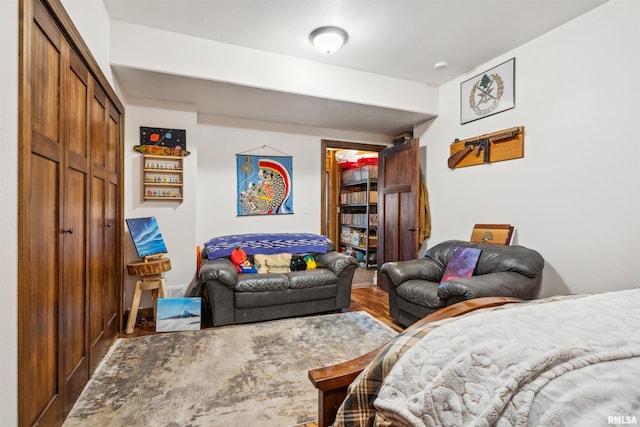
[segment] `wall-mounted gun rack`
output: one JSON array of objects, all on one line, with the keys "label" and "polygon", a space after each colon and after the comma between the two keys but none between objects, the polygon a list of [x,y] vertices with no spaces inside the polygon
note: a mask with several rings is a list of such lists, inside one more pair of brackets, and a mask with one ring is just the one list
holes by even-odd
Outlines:
[{"label": "wall-mounted gun rack", "polygon": [[456,139],[450,146],[450,156],[448,160],[448,165],[451,169],[520,158],[524,157],[524,126],[519,126],[474,137],[463,140]]}]

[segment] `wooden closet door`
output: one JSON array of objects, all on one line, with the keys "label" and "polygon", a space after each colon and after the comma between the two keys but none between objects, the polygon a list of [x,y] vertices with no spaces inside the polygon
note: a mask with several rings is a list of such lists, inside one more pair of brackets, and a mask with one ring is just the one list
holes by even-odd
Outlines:
[{"label": "wooden closet door", "polygon": [[20,426],[60,426],[86,384],[90,376],[121,328],[121,305],[123,264],[121,243],[123,226],[122,163],[123,107],[58,0],[21,0],[20,5],[19,158],[18,203],[19,207],[18,334],[18,418]]},{"label": "wooden closet door", "polygon": [[103,92],[98,88],[94,88],[90,109],[91,122],[90,126],[91,156],[92,165],[91,174],[91,214],[90,227],[91,235],[89,253],[90,276],[89,283],[89,333],[90,355],[90,372],[94,371],[110,345],[106,340],[105,327],[104,300],[106,287],[104,258],[105,254],[104,232],[105,224],[105,206],[104,202],[106,189],[105,176],[105,146],[107,131],[106,123],[107,117],[106,98]]},{"label": "wooden closet door", "polygon": [[117,267],[119,250],[118,225],[120,221],[118,213],[119,187],[118,183],[119,163],[112,160],[119,154],[119,114],[113,105],[109,103],[102,91],[95,87],[91,107],[91,220],[89,313],[90,373],[94,371],[112,343],[120,329],[120,289],[113,284],[120,283],[118,276],[121,270]]},{"label": "wooden closet door", "polygon": [[65,191],[62,196],[63,260],[62,277],[60,294],[61,344],[63,367],[62,380],[67,382],[68,390],[65,403],[65,414],[69,412],[89,378],[87,332],[87,298],[88,270],[89,214],[88,210],[89,192],[89,172],[90,168],[88,136],[89,73],[77,55],[69,46],[65,45],[68,50],[68,65],[65,69],[64,91],[62,98],[62,120],[64,124],[64,143],[66,160],[64,170]]},{"label": "wooden closet door", "polygon": [[105,327],[106,337],[110,342],[116,338],[118,333],[122,330],[122,315],[123,257],[122,240],[124,221],[122,210],[123,179],[122,164],[123,130],[122,114],[113,103],[109,102],[107,121],[106,156],[106,171],[104,240],[105,252],[104,262],[106,290],[104,297],[106,326]]},{"label": "wooden closet door", "polygon": [[33,424],[55,425],[60,423],[88,380],[86,333],[87,230],[88,164],[87,123],[88,71],[41,4],[36,1],[33,11],[34,24],[31,28],[31,94],[26,119],[30,124],[30,153],[23,167],[26,185],[23,189],[28,201],[21,238],[29,242],[23,254],[31,266],[21,274],[27,278],[20,281],[20,376],[27,375],[20,382],[20,420]]},{"label": "wooden closet door", "polygon": [[27,200],[21,239],[24,250],[21,259],[29,260],[30,268],[21,270],[23,277],[19,291],[19,344],[20,348],[19,369],[20,380],[19,395],[19,416],[22,425],[32,425],[38,421],[45,425],[51,425],[61,418],[64,411],[64,386],[59,379],[61,370],[59,330],[60,286],[63,272],[60,266],[63,237],[59,212],[61,208],[61,198],[64,191],[63,170],[64,151],[62,144],[62,125],[59,120],[63,75],[62,38],[57,28],[40,6],[33,11],[35,25],[31,26],[30,76],[31,96],[23,100],[29,104],[24,118],[28,123],[30,147],[26,147],[22,160],[23,173],[25,186],[23,198]]}]

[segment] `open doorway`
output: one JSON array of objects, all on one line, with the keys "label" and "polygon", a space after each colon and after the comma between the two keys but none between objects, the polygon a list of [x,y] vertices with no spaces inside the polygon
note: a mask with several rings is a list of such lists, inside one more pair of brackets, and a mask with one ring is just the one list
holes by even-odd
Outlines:
[{"label": "open doorway", "polygon": [[388,147],[386,145],[366,144],[350,142],[327,140],[322,140],[321,185],[321,234],[325,235],[340,247],[340,205],[339,201],[340,195],[340,168],[335,153],[341,150],[356,150],[374,153],[377,153]]}]

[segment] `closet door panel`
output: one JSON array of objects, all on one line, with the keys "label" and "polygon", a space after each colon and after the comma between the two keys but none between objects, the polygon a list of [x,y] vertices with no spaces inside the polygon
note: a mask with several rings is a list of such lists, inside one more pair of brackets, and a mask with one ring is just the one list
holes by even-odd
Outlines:
[{"label": "closet door panel", "polygon": [[32,27],[32,45],[30,77],[32,87],[31,94],[31,106],[32,130],[53,141],[59,142],[59,106],[61,74],[61,35],[53,22],[39,4],[34,13],[35,17],[35,23]]},{"label": "closet door panel", "polygon": [[28,385],[19,389],[20,401],[27,405],[27,411],[21,410],[21,415],[31,425],[37,422],[47,425],[61,417],[64,411],[65,385],[61,368],[64,362],[60,352],[60,293],[63,277],[60,261],[62,250],[60,214],[62,209],[61,200],[64,186],[63,173],[64,152],[62,148],[63,126],[60,120],[61,97],[64,86],[64,60],[62,50],[62,36],[53,22],[38,4],[34,11],[34,25],[29,27],[31,36],[29,77],[31,90],[28,95],[30,109],[24,113],[30,126],[29,153],[26,164],[22,166],[27,172],[23,181],[27,197],[24,227],[28,231],[22,245],[26,245],[30,266],[23,275],[27,278],[21,281],[20,311],[28,326],[22,328],[20,367],[21,384]]},{"label": "closet door panel", "polygon": [[60,333],[61,343],[60,350],[62,354],[64,380],[68,389],[65,402],[65,415],[70,410],[73,402],[79,395],[84,385],[89,378],[86,341],[87,323],[86,315],[87,283],[87,217],[87,197],[88,193],[87,176],[85,172],[72,169],[67,169],[65,176],[66,181],[64,198],[63,235],[63,258],[62,262],[63,270],[60,295],[61,328]]},{"label": "closet door panel", "polygon": [[118,255],[120,252],[119,241],[119,219],[118,212],[119,200],[118,183],[108,182],[106,186],[105,208],[104,261],[105,274],[104,279],[106,283],[104,297],[106,327],[105,325],[106,338],[110,343],[116,336],[120,330],[120,302],[121,288],[114,285],[121,283],[122,270],[119,266],[119,260]]},{"label": "closet door panel", "polygon": [[79,395],[89,377],[88,356],[88,312],[87,308],[88,288],[88,248],[89,240],[88,219],[89,188],[88,129],[89,122],[88,101],[88,73],[75,52],[67,43],[62,46],[64,72],[63,77],[63,90],[61,94],[62,115],[65,155],[64,183],[65,191],[62,197],[63,253],[63,277],[61,289],[61,345],[64,379],[68,388],[65,401],[65,415],[71,408],[73,403]]},{"label": "closet door panel", "polygon": [[104,315],[105,293],[106,286],[104,270],[105,266],[104,259],[105,254],[104,239],[104,210],[105,184],[104,179],[94,176],[91,180],[91,241],[89,253],[90,255],[89,308],[88,312],[89,320],[90,366],[90,372],[93,372],[106,352],[107,346],[104,332],[105,324]]},{"label": "closet door panel", "polygon": [[109,109],[108,131],[106,151],[106,160],[107,172],[110,174],[119,174],[119,148],[121,144],[120,137],[120,119],[119,114],[112,104]]},{"label": "closet door panel", "polygon": [[79,59],[73,50],[70,50],[69,57],[69,63],[66,75],[66,85],[64,109],[63,113],[65,117],[67,130],[66,135],[66,146],[71,156],[81,159],[88,159],[88,90],[88,72]]},{"label": "closet door panel", "polygon": [[28,383],[30,387],[30,393],[26,402],[29,406],[29,425],[34,424],[47,409],[52,414],[61,412],[60,391],[58,379],[59,353],[58,338],[59,316],[58,297],[60,273],[58,268],[60,233],[58,219],[59,169],[57,162],[33,153],[30,160],[32,168],[38,172],[31,174],[29,186],[32,190],[28,208],[30,213],[27,224],[31,231],[32,237],[29,242],[29,252],[33,255],[29,261],[30,265],[28,282],[32,285],[29,290],[30,294],[28,316],[30,327],[29,334],[30,338],[27,344],[29,356],[24,362],[28,367]]}]

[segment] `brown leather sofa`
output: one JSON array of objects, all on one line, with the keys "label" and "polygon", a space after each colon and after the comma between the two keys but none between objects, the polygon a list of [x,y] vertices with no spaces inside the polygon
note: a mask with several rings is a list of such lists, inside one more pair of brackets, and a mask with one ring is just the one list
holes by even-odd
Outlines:
[{"label": "brown leather sofa", "polygon": [[[493,296],[505,296],[526,299],[536,299],[539,295],[544,259],[537,251],[520,246],[508,246],[451,240],[440,243],[430,248],[423,258],[397,262],[387,262],[381,266],[381,272],[390,279],[389,298],[390,316],[401,324],[407,326],[439,309],[461,301],[475,298]],[[454,248],[459,247],[481,248],[481,252],[473,276],[468,278],[460,278],[440,283]]]}]

